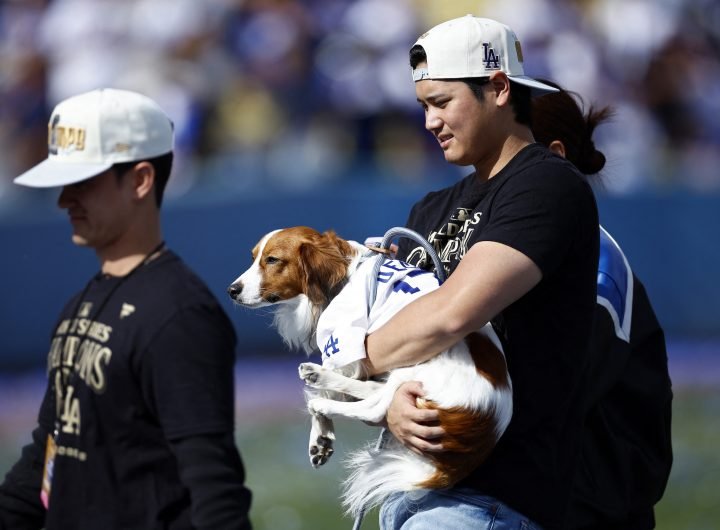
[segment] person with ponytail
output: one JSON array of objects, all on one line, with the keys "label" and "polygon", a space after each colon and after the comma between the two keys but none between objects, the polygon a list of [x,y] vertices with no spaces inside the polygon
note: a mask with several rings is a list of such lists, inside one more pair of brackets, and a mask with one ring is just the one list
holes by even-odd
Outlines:
[{"label": "person with ponytail", "polygon": [[[664,333],[656,317],[644,286],[634,273],[621,249],[608,232],[602,228],[598,277],[597,308],[590,346],[588,382],[590,390],[586,406],[586,417],[581,446],[581,465],[577,468],[566,527],[575,530],[640,530],[655,528],[654,506],[663,496],[672,464],[671,425],[672,388],[668,370]],[[585,113],[579,96],[548,81],[542,81],[560,90],[532,99],[532,131],[536,141],[545,145],[556,154],[570,161],[585,175],[595,180],[607,161],[605,155],[596,148],[593,139],[594,130],[613,115],[612,108],[591,108]]]}]

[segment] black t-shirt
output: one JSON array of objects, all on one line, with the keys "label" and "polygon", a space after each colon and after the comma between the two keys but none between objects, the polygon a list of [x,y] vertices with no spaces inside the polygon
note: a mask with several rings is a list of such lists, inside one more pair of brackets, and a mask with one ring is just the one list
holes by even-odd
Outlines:
[{"label": "black t-shirt", "polygon": [[[55,461],[50,501],[45,523],[47,529],[190,528],[190,492],[181,481],[172,443],[196,435],[231,435],[234,429],[234,356],[236,339],[230,320],[201,280],[173,253],[168,251],[125,278],[95,277],[84,292],[75,296],[64,308],[54,332],[48,357],[49,385],[38,416],[41,429],[52,433],[59,418],[58,455]],[[241,490],[244,477],[238,460],[230,476]],[[67,377],[60,382],[61,368]]]},{"label": "black t-shirt", "polygon": [[[543,271],[540,283],[491,321],[503,343],[513,387],[514,411],[510,425],[489,458],[461,484],[497,498],[549,529],[562,527],[578,452],[582,421],[582,398],[587,357],[586,350],[595,308],[599,239],[598,214],[592,190],[574,167],[539,144],[531,144],[518,153],[501,171],[488,181],[479,182],[473,173],[448,189],[429,194],[413,207],[407,225],[433,244],[448,274],[452,273],[469,248],[479,241],[494,241],[512,247],[530,258]],[[428,267],[432,264],[421,247],[417,247],[408,240],[401,240],[397,257],[413,264]]]}]

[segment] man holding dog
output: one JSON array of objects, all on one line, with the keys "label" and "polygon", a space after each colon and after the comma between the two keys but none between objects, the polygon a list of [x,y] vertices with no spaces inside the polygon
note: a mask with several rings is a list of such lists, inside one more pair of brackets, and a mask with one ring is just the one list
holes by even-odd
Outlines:
[{"label": "man holding dog", "polygon": [[173,159],[173,125],[157,103],[138,93],[104,88],[69,98],[56,106],[49,121],[49,158],[14,180],[18,184],[37,188],[62,187],[57,205],[68,212],[74,244],[94,249],[101,269],[64,307],[55,327],[48,354],[48,385],[32,440],[0,486],[0,529],[48,529],[49,530],[134,528],[197,529],[251,529],[248,516],[251,494],[244,484],[244,468],[234,440],[234,359],[236,339],[230,320],[205,285],[162,241],[160,207]]},{"label": "man holding dog", "polygon": [[[433,491],[422,497],[398,494],[388,499],[381,512],[382,529],[444,528],[463,529],[494,528],[564,528],[582,430],[586,351],[595,309],[599,238],[598,215],[592,190],[574,166],[535,143],[530,129],[531,97],[556,90],[524,75],[520,42],[510,28],[492,20],[468,16],[437,25],[419,38],[409,54],[418,101],[425,111],[425,126],[436,138],[448,163],[474,167],[474,172],[449,188],[429,194],[412,208],[407,226],[425,236],[438,252],[449,277],[439,289],[412,303],[367,339],[367,368],[373,374],[426,360],[490,321],[502,339],[513,387],[514,413],[509,427],[488,459],[451,490]],[[387,418],[392,433],[417,452],[442,451],[442,431],[433,424],[437,412],[414,407],[423,390],[410,382],[399,389]],[[398,257],[415,265],[431,266],[423,249],[401,241]]]}]

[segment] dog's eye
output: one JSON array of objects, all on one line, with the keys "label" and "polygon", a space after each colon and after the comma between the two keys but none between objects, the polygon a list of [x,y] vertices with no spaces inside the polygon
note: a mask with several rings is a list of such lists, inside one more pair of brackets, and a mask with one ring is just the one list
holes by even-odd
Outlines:
[{"label": "dog's eye", "polygon": [[279,259],[273,256],[269,256],[265,258],[265,263],[268,265],[279,263],[280,261]]}]

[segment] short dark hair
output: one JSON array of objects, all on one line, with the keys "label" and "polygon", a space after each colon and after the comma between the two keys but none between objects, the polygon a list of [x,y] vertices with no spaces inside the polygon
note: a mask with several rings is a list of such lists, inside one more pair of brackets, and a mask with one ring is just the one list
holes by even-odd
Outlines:
[{"label": "short dark hair", "polygon": [[[531,91],[529,87],[517,83],[510,80],[511,86],[510,104],[515,116],[515,120],[519,123],[531,127],[532,120]],[[483,101],[484,97],[482,86],[488,82],[488,77],[448,79],[446,81],[462,81],[468,86],[475,96],[478,101]],[[410,65],[413,70],[419,64],[427,61],[427,55],[421,45],[416,45],[411,48],[409,53]]]},{"label": "short dark hair", "polygon": [[171,173],[173,160],[173,151],[150,159],[118,163],[114,164],[111,168],[115,173],[119,181],[126,172],[142,161],[146,161],[153,165],[155,172],[155,182],[154,186],[155,194],[155,201],[158,208],[160,208],[162,204],[165,189]]},{"label": "short dark hair", "polygon": [[475,96],[478,101],[484,101],[484,97],[483,86],[489,83],[489,77],[479,77],[477,78],[467,78],[457,79],[458,81],[462,81],[468,86]]}]

